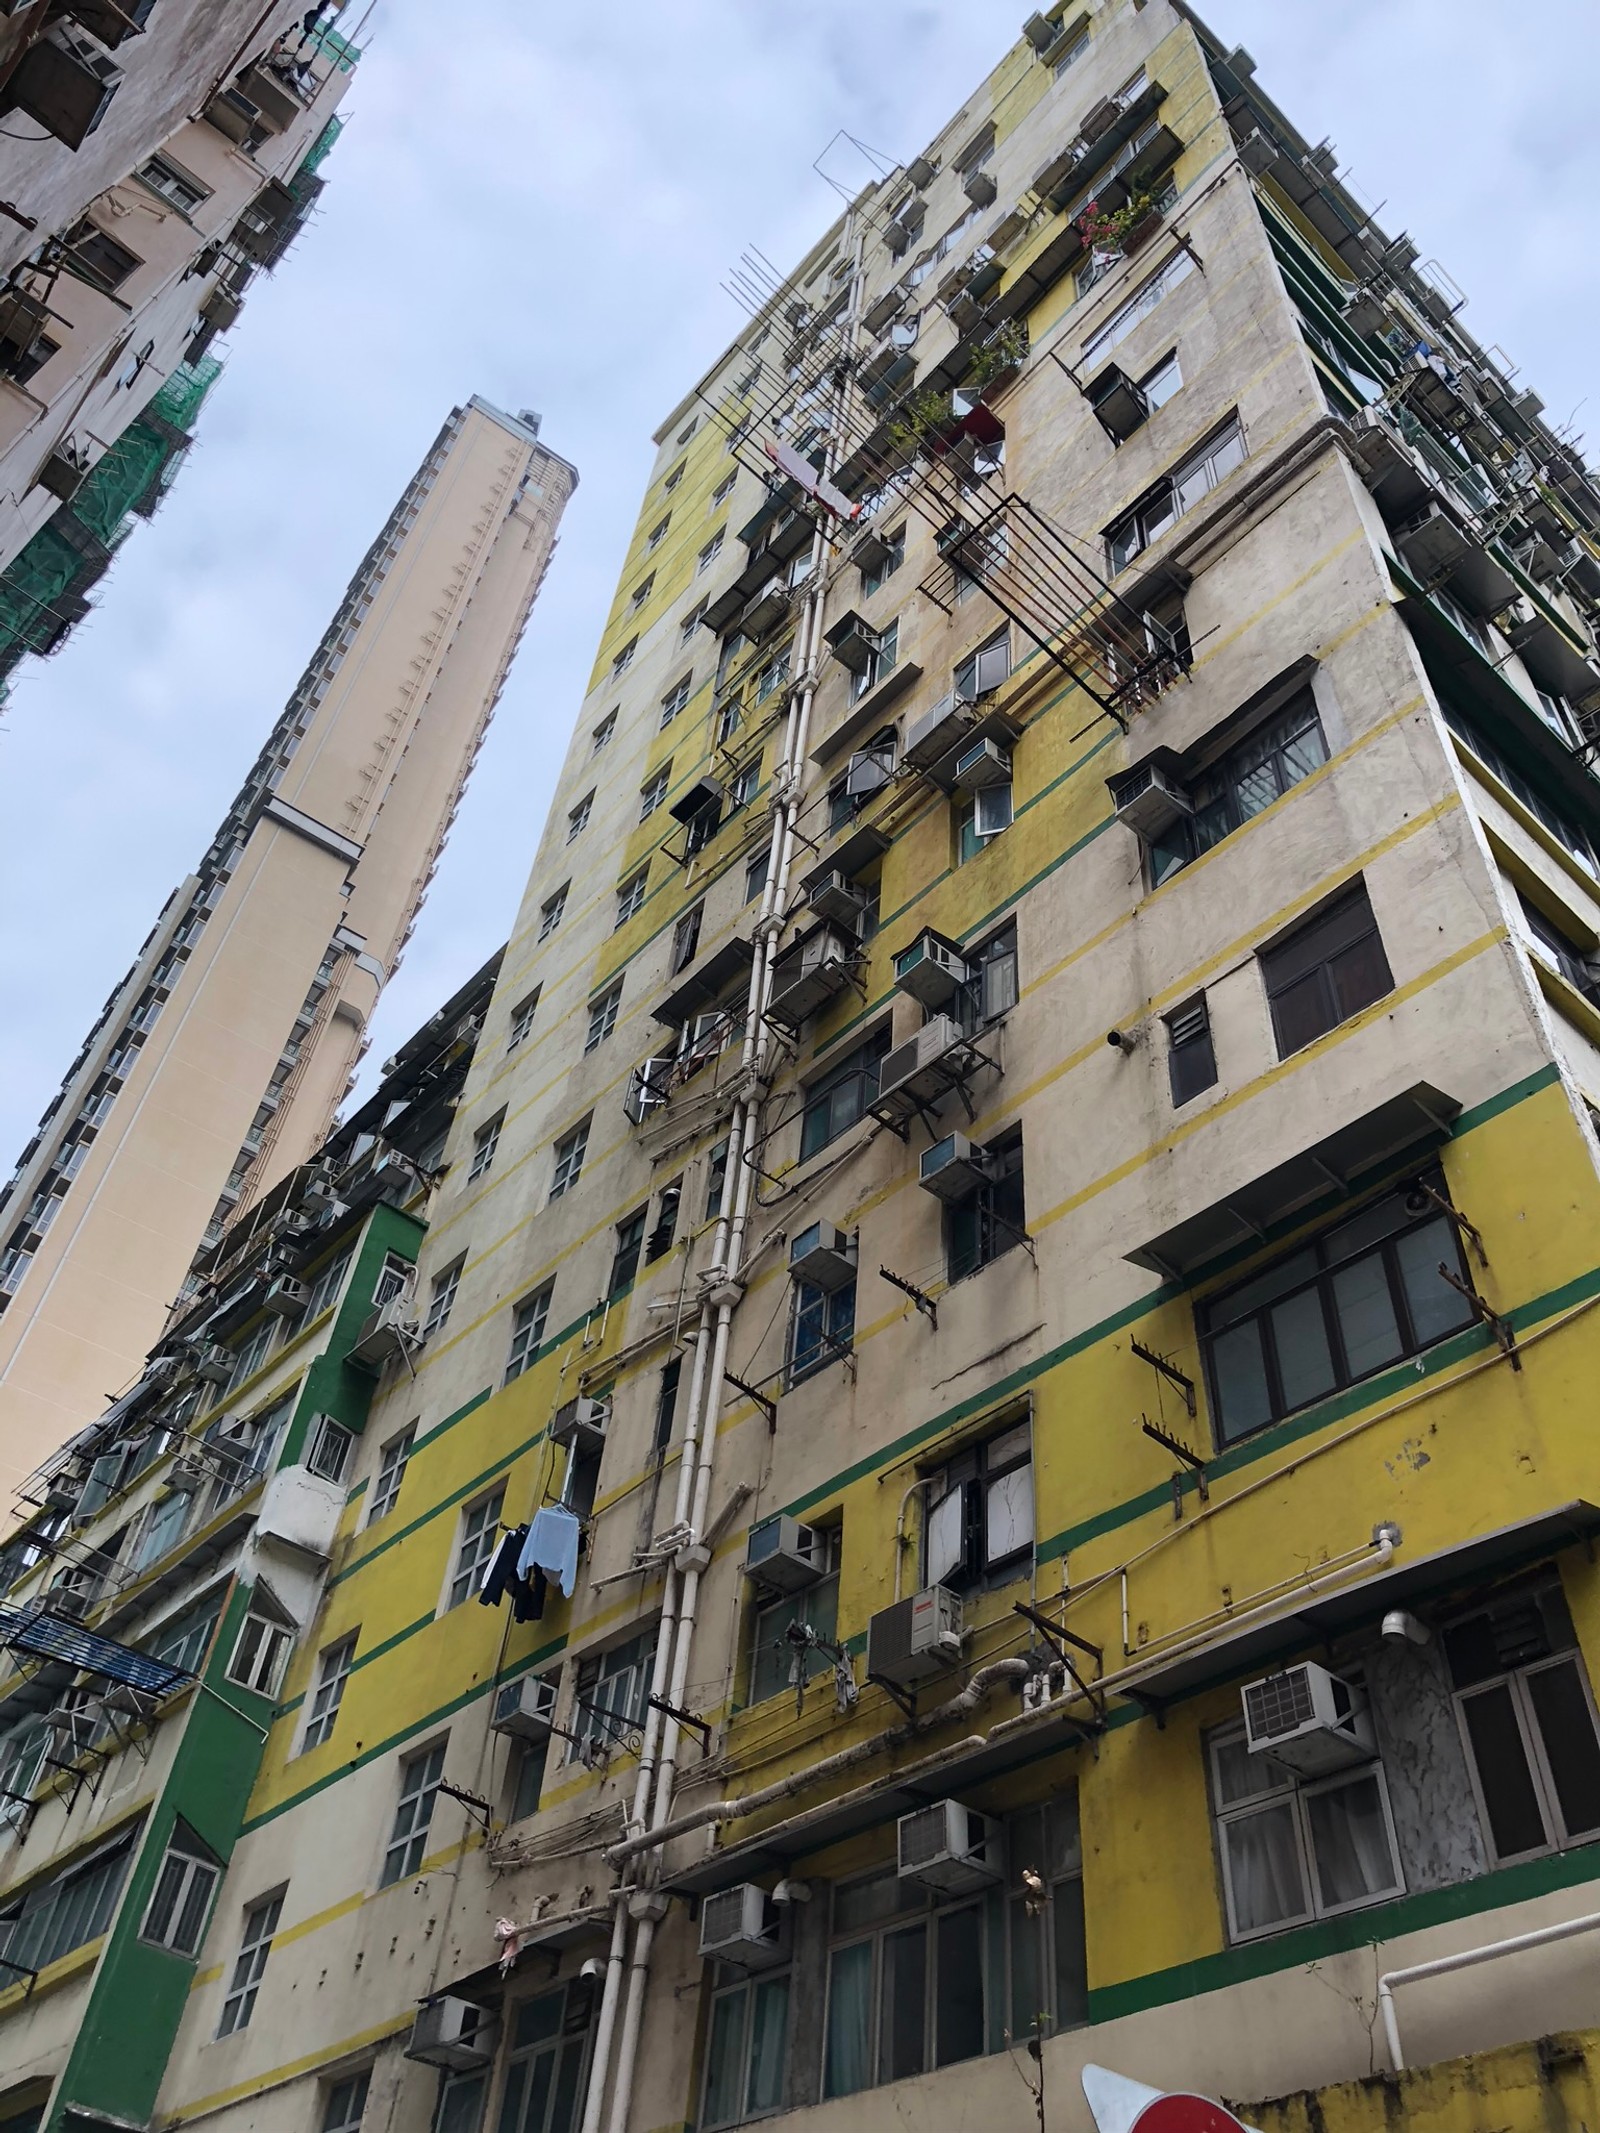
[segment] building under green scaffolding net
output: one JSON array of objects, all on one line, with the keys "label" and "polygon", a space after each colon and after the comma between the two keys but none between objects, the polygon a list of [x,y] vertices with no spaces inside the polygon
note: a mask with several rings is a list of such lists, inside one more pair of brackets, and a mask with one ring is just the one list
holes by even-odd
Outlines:
[{"label": "building under green scaffolding net", "polygon": [[223,367],[218,359],[205,357],[174,369],[145,409],[92,468],[76,493],[33,537],[0,576],[0,682],[8,679],[24,655],[53,652],[88,608],[87,592],[104,572],[135,517],[153,514],[189,441],[199,409]]}]

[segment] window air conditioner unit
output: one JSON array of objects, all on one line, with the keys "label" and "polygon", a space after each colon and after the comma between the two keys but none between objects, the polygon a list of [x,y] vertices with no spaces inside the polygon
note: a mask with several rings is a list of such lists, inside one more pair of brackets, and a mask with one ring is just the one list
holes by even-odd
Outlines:
[{"label": "window air conditioner unit", "polygon": [[825,1535],[787,1515],[778,1515],[750,1529],[744,1568],[746,1576],[759,1584],[779,1592],[792,1592],[807,1588],[822,1576],[826,1559]]},{"label": "window air conditioner unit", "polygon": [[971,982],[972,970],[955,944],[931,930],[925,930],[894,958],[894,988],[919,1001],[925,1008],[936,1009],[945,1006],[961,988]]},{"label": "window air conditioner unit", "polygon": [[52,1587],[47,1596],[46,1611],[59,1617],[80,1621],[87,1615],[93,1600],[92,1587],[63,1586]]},{"label": "window air conditioner unit", "polygon": [[802,936],[776,958],[773,967],[769,1011],[775,1019],[796,1027],[834,998],[847,984],[856,944],[824,923]]},{"label": "window air conditioner unit", "polygon": [[988,170],[982,168],[968,172],[963,180],[962,190],[973,206],[981,209],[992,205],[997,197],[997,187],[995,179]]},{"label": "window air conditioner unit", "polygon": [[1193,802],[1172,769],[1156,758],[1152,758],[1106,781],[1117,817],[1147,842],[1165,830],[1182,816],[1193,813]]},{"label": "window air conditioner unit", "polygon": [[917,156],[905,167],[905,175],[910,184],[920,192],[926,190],[936,174],[937,165],[924,156]]},{"label": "window air conditioner unit", "polygon": [[448,2071],[473,2071],[493,2064],[496,2024],[493,2014],[469,2001],[445,1995],[421,2007],[414,2019],[404,2057]]},{"label": "window air conditioner unit", "polygon": [[964,1038],[959,1026],[947,1014],[934,1015],[912,1039],[885,1055],[879,1068],[879,1100],[900,1094],[914,1102],[931,1102],[948,1088],[945,1078],[931,1073]]},{"label": "window air conditioner unit", "polygon": [[44,1499],[44,1508],[48,1510],[68,1510],[77,1504],[84,1490],[86,1478],[83,1474],[67,1470],[52,1476],[47,1484]]},{"label": "window air conditioner unit", "polygon": [[267,1312],[286,1318],[303,1316],[308,1306],[309,1292],[305,1283],[291,1276],[281,1275],[270,1284],[262,1305]]},{"label": "window air conditioner unit", "polygon": [[919,1165],[919,1183],[923,1189],[949,1204],[955,1204],[971,1198],[992,1175],[993,1165],[987,1151],[976,1145],[964,1134],[952,1132],[922,1152]]},{"label": "window air conditioner unit", "polygon": [[781,1916],[768,1893],[755,1884],[743,1883],[707,1896],[701,1907],[699,1950],[701,1957],[755,1968],[781,1959],[785,1956]]},{"label": "window air conditioner unit", "polygon": [[944,1800],[899,1817],[897,1823],[898,1877],[942,1892],[962,1892],[1000,1879],[999,1836],[988,1818],[954,1800]]},{"label": "window air conditioner unit", "polygon": [[933,1586],[908,1596],[869,1618],[866,1674],[908,1690],[948,1671],[960,1659],[962,1647],[962,1603],[959,1595],[942,1586]]},{"label": "window air conditioner unit", "polygon": [[854,1239],[828,1221],[817,1221],[795,1235],[790,1244],[789,1271],[793,1279],[830,1292],[844,1288],[856,1278],[856,1247]]},{"label": "window air conditioner unit", "polygon": [[970,704],[956,699],[953,694],[943,698],[909,726],[903,760],[913,769],[930,771],[964,743],[977,721]]},{"label": "window air conditioner unit", "polygon": [[866,898],[859,886],[841,871],[830,869],[811,879],[806,893],[808,907],[819,916],[859,933],[865,910]]},{"label": "window air conditioner unit", "polygon": [[217,1387],[227,1384],[232,1376],[234,1359],[230,1351],[220,1343],[207,1342],[200,1345],[195,1360],[195,1374],[204,1381]]},{"label": "window air conditioner unit", "polygon": [[1364,1693],[1318,1664],[1307,1662],[1245,1685],[1241,1691],[1249,1752],[1266,1754],[1303,1776],[1316,1776],[1371,1759],[1376,1750]]},{"label": "window air conditioner unit", "polygon": [[877,634],[856,611],[849,611],[826,632],[826,640],[833,657],[855,674],[865,673],[877,648]]},{"label": "window air conditioner unit", "polygon": [[1022,27],[1022,33],[1037,54],[1041,55],[1049,50],[1059,35],[1059,25],[1044,14],[1034,13],[1027,18]]},{"label": "window air conditioner unit", "polygon": [[21,110],[35,119],[67,147],[75,151],[98,125],[123,75],[110,56],[88,37],[59,23],[25,51],[0,91],[0,111]]},{"label": "window air conditioner unit", "polygon": [[549,1739],[553,1728],[556,1699],[556,1679],[527,1675],[503,1686],[496,1693],[491,1724],[496,1732],[528,1741]]},{"label": "window air conditioner unit", "polygon": [[349,1360],[360,1367],[379,1372],[393,1358],[420,1344],[421,1337],[411,1295],[403,1291],[376,1308],[368,1317],[349,1353]]},{"label": "window air conditioner unit", "polygon": [[201,1486],[208,1478],[209,1470],[198,1457],[180,1455],[173,1458],[163,1478],[167,1485],[174,1491]]},{"label": "window air conditioner unit", "polygon": [[580,1457],[599,1453],[603,1448],[611,1413],[610,1400],[579,1396],[569,1401],[557,1410],[551,1421],[549,1433],[552,1442]]},{"label": "window air conditioner unit", "polygon": [[992,740],[983,739],[957,757],[953,774],[954,783],[963,790],[976,791],[1010,783],[1012,778],[1012,762],[1010,752]]},{"label": "window air conditioner unit", "polygon": [[1112,440],[1120,444],[1144,424],[1151,411],[1144,391],[1115,364],[1111,364],[1087,384],[1085,391],[1092,411]]},{"label": "window air conditioner unit", "polygon": [[1114,126],[1122,115],[1123,108],[1117,98],[1102,98],[1085,115],[1080,126],[1080,138],[1091,143],[1097,140]]},{"label": "window air conditioner unit", "polygon": [[303,1211],[315,1215],[329,1214],[338,1205],[338,1196],[331,1179],[325,1175],[313,1174],[304,1181],[298,1196],[298,1204]]}]

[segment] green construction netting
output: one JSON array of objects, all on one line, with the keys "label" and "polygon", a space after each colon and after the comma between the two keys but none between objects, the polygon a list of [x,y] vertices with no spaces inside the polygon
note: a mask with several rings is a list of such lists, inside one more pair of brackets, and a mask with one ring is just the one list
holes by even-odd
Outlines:
[{"label": "green construction netting", "polygon": [[[80,592],[100,575],[107,560],[86,543],[74,543],[55,520],[47,521],[0,576],[0,674],[9,673],[23,653],[48,651],[77,615],[58,605],[69,592]],[[171,439],[138,419],[96,463],[73,499],[56,517],[73,520],[108,552],[115,547],[136,504],[145,498],[176,448]],[[149,403],[150,410],[176,429],[190,430],[204,397],[220,373],[221,361],[206,357],[196,364],[178,365]]]},{"label": "green construction netting", "polygon": [[314,175],[338,139],[345,123],[343,119],[336,115],[331,117],[304,158],[295,175],[300,178]]}]

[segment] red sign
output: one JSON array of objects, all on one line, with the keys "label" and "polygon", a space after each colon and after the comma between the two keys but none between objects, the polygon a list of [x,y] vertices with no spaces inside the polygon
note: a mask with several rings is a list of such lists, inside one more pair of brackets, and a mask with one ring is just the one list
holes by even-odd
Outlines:
[{"label": "red sign", "polygon": [[1241,2121],[1215,2101],[1193,2094],[1173,2093],[1161,2096],[1144,2107],[1133,2121],[1128,2133],[1244,2133]]}]

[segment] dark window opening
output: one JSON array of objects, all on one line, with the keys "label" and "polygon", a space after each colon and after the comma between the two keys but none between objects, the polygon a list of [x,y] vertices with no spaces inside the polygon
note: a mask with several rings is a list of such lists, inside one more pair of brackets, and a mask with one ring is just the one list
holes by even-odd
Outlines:
[{"label": "dark window opening", "polygon": [[641,1207],[616,1227],[616,1243],[608,1291],[609,1298],[616,1299],[631,1285],[637,1273],[644,1241],[647,1210]]},{"label": "dark window opening", "polygon": [[800,1158],[803,1162],[859,1121],[877,1096],[879,1067],[891,1044],[891,1026],[886,1023],[807,1088],[802,1124]]},{"label": "dark window opening", "polygon": [[675,1416],[681,1375],[681,1357],[674,1356],[663,1368],[658,1385],[653,1436],[653,1450],[658,1453],[664,1451],[670,1443]]},{"label": "dark window opening", "polygon": [[1022,1573],[1031,1558],[1034,1542],[1034,1510],[1030,1420],[1025,1418],[957,1456],[927,1479],[924,1524],[923,1585],[941,1584],[959,1591],[986,1587]]},{"label": "dark window opening", "polygon": [[795,1283],[790,1348],[789,1381],[792,1385],[841,1357],[852,1348],[855,1322],[856,1285],[853,1280],[841,1287],[830,1291],[809,1283]]},{"label": "dark window opening", "polygon": [[1328,750],[1312,690],[1305,688],[1203,773],[1189,781],[1188,791],[1194,812],[1180,817],[1152,840],[1149,853],[1150,879],[1155,887],[1233,833],[1326,762]]},{"label": "dark window opening", "polygon": [[1260,961],[1280,1059],[1292,1055],[1391,991],[1394,983],[1364,882],[1285,939],[1260,952]]},{"label": "dark window opening", "polygon": [[946,1207],[946,1244],[948,1277],[952,1284],[981,1269],[1026,1240],[1022,1133],[1018,1127],[986,1148],[990,1173],[969,1196]]},{"label": "dark window opening", "polygon": [[1172,1101],[1175,1107],[1181,1106],[1206,1089],[1214,1086],[1218,1078],[1213,1037],[1207,1002],[1203,995],[1165,1017],[1168,1040],[1168,1066]]}]

